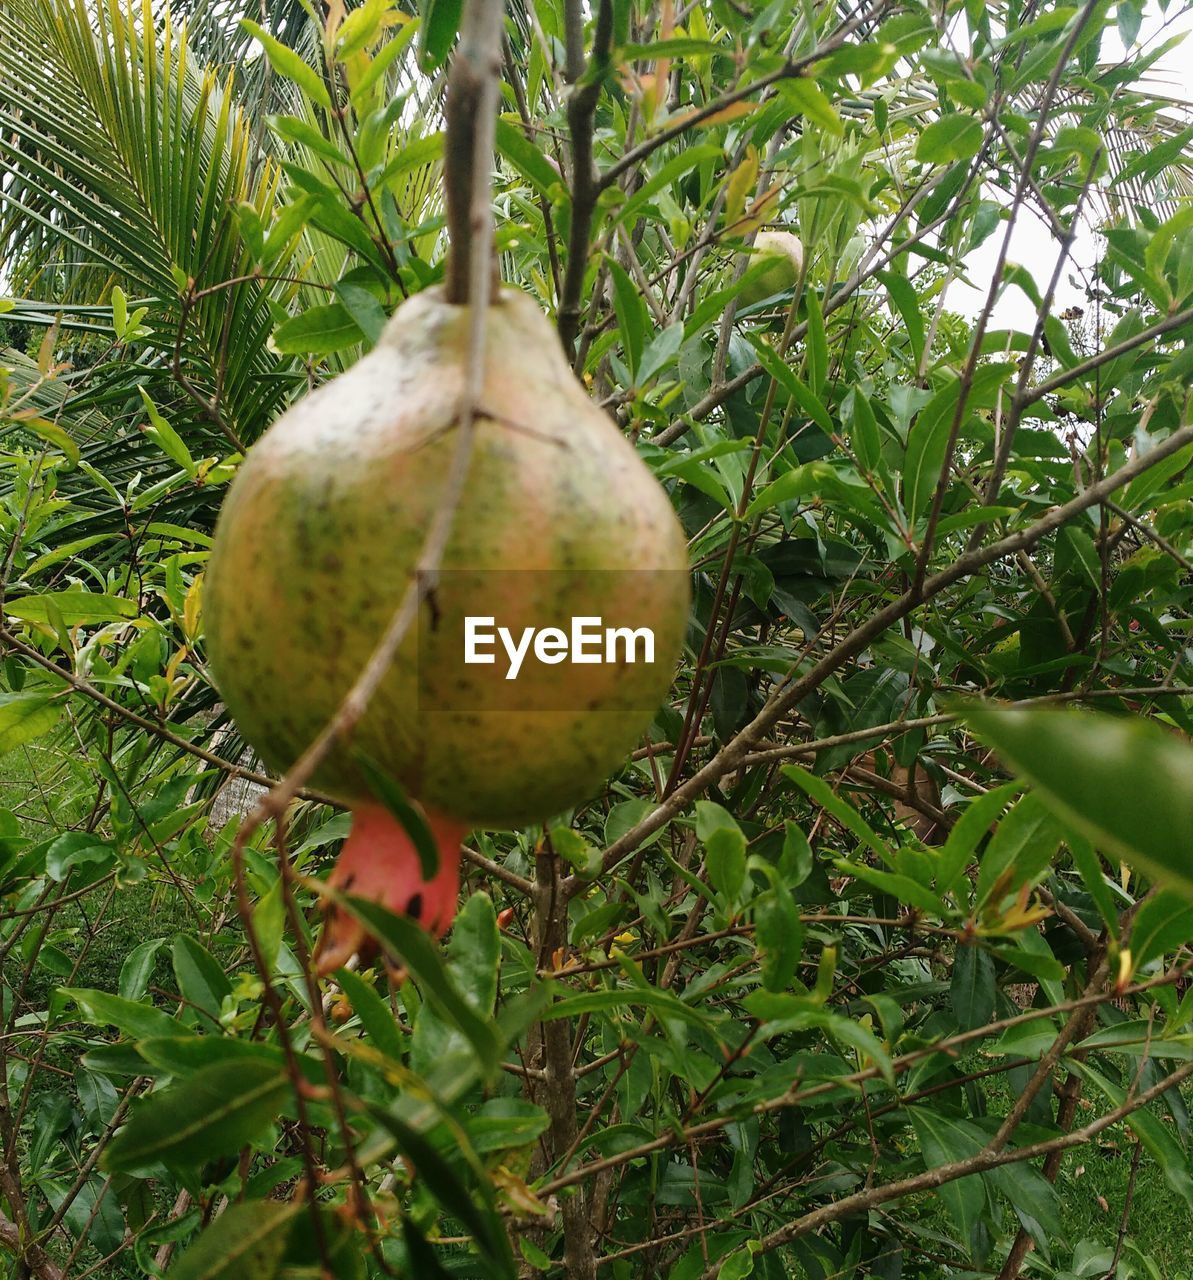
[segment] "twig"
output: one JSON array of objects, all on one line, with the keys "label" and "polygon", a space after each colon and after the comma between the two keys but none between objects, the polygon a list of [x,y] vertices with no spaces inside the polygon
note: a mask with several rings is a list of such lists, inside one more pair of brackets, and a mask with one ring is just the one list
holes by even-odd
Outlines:
[{"label": "twig", "polygon": [[[504,16],[504,0],[471,0],[467,7],[449,77],[446,107],[444,188],[450,245],[445,278],[445,300],[454,305],[474,305],[473,346],[477,350],[477,329],[483,320],[489,295],[491,270],[495,268],[490,192]],[[478,276],[483,272],[486,278],[483,291],[478,288]],[[479,249],[475,242],[478,237],[486,237]]]},{"label": "twig", "polygon": [[[583,283],[587,266],[589,240],[596,200],[603,186],[595,174],[593,151],[593,132],[596,107],[610,58],[613,33],[613,0],[599,0],[592,50],[586,74],[573,85],[567,101],[567,115],[572,145],[572,206],[568,250],[558,313],[558,329],[566,352],[572,352],[579,329]],[[575,54],[575,27],[580,9],[579,0],[569,0],[569,71],[579,64],[579,53]]]},{"label": "twig", "polygon": [[[756,1253],[765,1253],[811,1233],[830,1223],[920,1191],[931,1190],[969,1175],[1063,1151],[1086,1143],[1108,1128],[1130,1115],[1193,1075],[1193,1063],[1189,1063],[1083,1128],[1027,1146],[995,1152],[987,1150],[967,1159],[940,1165],[908,1178],[859,1192],[823,1206],[770,1233],[757,1242]],[[716,1269],[711,1267],[701,1274],[700,1280],[714,1280]]]}]

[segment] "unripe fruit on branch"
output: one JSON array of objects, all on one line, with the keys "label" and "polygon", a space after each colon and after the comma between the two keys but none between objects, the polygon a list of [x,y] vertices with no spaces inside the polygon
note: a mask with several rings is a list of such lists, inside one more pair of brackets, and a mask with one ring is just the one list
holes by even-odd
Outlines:
[{"label": "unripe fruit on branch", "polygon": [[[459,841],[474,826],[516,826],[552,815],[587,798],[630,751],[666,694],[687,624],[687,542],[666,495],[627,441],[575,380],[553,329],[529,297],[506,288],[487,310],[483,382],[466,479],[437,584],[418,627],[405,638],[348,744],[335,743],[311,781],[359,814],[333,882],[362,892],[443,932],[454,910]],[[370,355],[293,406],[247,454],[219,517],[204,591],[208,649],[217,684],[242,732],[271,767],[285,771],[331,721],[406,592],[451,469],[469,346],[469,313],[430,288],[402,305]],[[555,626],[563,615],[632,619],[655,634],[655,663],[536,666],[519,677],[516,705],[500,699],[501,666],[466,666],[459,660],[464,617],[488,616],[511,628]],[[441,875],[424,885],[409,839],[369,790],[356,753],[364,753],[421,803],[441,850]],[[344,934],[331,948],[340,963],[350,939]]]},{"label": "unripe fruit on branch", "polygon": [[753,267],[760,259],[767,264],[765,269],[746,283],[741,292],[740,301],[742,305],[753,305],[775,295],[792,289],[803,269],[804,256],[802,243],[796,235],[785,231],[762,231],[757,236],[751,251]]}]

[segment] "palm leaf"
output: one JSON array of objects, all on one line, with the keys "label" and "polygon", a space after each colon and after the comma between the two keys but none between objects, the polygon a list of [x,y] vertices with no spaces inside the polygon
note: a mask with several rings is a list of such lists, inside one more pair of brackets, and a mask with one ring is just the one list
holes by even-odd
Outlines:
[{"label": "palm leaf", "polygon": [[[0,143],[0,195],[5,211],[0,238],[17,290],[63,305],[95,301],[114,280],[150,305],[151,343],[168,354],[170,371],[207,406],[203,415],[232,439],[250,440],[261,432],[292,384],[286,368],[265,346],[275,320],[268,302],[281,292],[251,277],[252,265],[241,235],[236,209],[246,203],[267,226],[276,207],[279,172],[268,160],[252,171],[250,125],[233,101],[229,84],[195,65],[184,30],[165,17],[156,31],[147,3],[138,17],[114,3],[93,10],[82,0],[51,6],[18,0],[0,11],[0,72],[5,82]],[[183,293],[239,280],[184,305]]]}]

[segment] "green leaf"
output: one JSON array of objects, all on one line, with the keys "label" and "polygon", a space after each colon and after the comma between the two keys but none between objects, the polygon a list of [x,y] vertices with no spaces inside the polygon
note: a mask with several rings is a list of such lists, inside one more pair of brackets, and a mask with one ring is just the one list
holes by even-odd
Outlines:
[{"label": "green leaf", "polygon": [[34,417],[19,420],[20,427],[31,432],[62,452],[74,466],[79,464],[80,458],[80,449],[65,428],[44,418]]},{"label": "green leaf", "polygon": [[958,947],[954,960],[951,988],[951,1003],[961,1031],[969,1031],[985,1025],[991,1021],[995,1007],[996,987],[994,963],[988,952],[974,943]]},{"label": "green leaf", "polygon": [[[159,1074],[166,1074],[180,1078],[188,1078],[196,1071],[217,1065],[238,1065],[247,1061],[256,1066],[264,1066],[280,1072],[286,1069],[286,1056],[279,1045],[239,1039],[225,1035],[176,1034],[182,1029],[176,1025],[174,1035],[166,1037],[152,1037],[136,1042],[137,1053]],[[295,1060],[305,1078],[313,1084],[325,1080],[320,1061],[304,1053],[296,1053]]]},{"label": "green leaf", "polygon": [[794,104],[796,110],[820,129],[835,137],[844,136],[844,126],[838,113],[828,98],[813,79],[802,77],[795,77],[780,82],[779,91],[783,98]]},{"label": "green leaf", "polygon": [[885,285],[891,302],[902,320],[911,344],[914,361],[917,368],[922,358],[925,340],[925,332],[919,297],[906,275],[894,270],[878,273],[877,278]]},{"label": "green leaf", "polygon": [[[1193,1183],[1188,1156],[1163,1123],[1146,1109],[1138,1109],[1127,1117],[1125,1122],[1136,1135],[1159,1167],[1170,1187],[1183,1199],[1187,1206],[1193,1207]],[[1122,1106],[1126,1098],[1125,1090],[1086,1062],[1071,1055],[1066,1061],[1072,1070],[1094,1085],[1114,1107]]]},{"label": "green leaf", "polygon": [[50,609],[57,609],[63,622],[69,627],[80,625],[111,622],[136,617],[138,610],[137,602],[131,600],[79,589],[70,589],[52,593],[22,596],[6,601],[3,607],[5,613],[20,620],[48,625],[51,621]]},{"label": "green leaf", "polygon": [[307,148],[314,154],[333,163],[347,165],[351,163],[348,157],[317,128],[308,122],[297,117],[289,115],[270,116],[270,125],[277,134],[291,142]]},{"label": "green leaf", "polygon": [[803,951],[804,930],[794,898],[785,886],[778,885],[759,896],[754,903],[755,939],[760,953],[760,970],[764,986],[771,991],[784,991],[790,984]]},{"label": "green leaf", "polygon": [[990,899],[996,888],[1000,895],[1015,893],[1025,884],[1034,884],[1050,865],[1060,843],[1061,833],[1058,823],[1036,795],[1027,795],[1018,800],[1001,820],[981,860],[976,891],[976,907],[997,906]]},{"label": "green leaf", "polygon": [[[471,895],[454,922],[448,949],[447,969],[452,983],[478,1015],[491,1020],[496,1003],[501,944],[495,909],[487,893],[479,892]],[[425,1075],[430,1073],[436,1064],[467,1049],[467,1039],[433,1004],[426,1004],[418,1013],[412,1041],[410,1062],[413,1069]]]},{"label": "green leaf", "polygon": [[562,1019],[573,1019],[585,1013],[612,1011],[628,1014],[633,1007],[642,1006],[653,1010],[661,1015],[705,1027],[710,1023],[707,1015],[685,1003],[669,992],[648,987],[594,990],[563,997],[553,1002],[543,1014],[543,1021],[556,1021]]},{"label": "green leaf", "polygon": [[254,1200],[232,1204],[209,1225],[178,1259],[168,1273],[168,1280],[272,1280],[285,1253],[290,1232],[298,1215],[307,1210],[301,1202],[284,1203],[270,1200]]},{"label": "green leaf", "polygon": [[491,1183],[483,1173],[475,1182],[475,1191],[467,1186],[453,1167],[426,1137],[391,1110],[376,1104],[369,1104],[369,1111],[375,1120],[392,1134],[403,1153],[418,1171],[419,1176],[439,1203],[465,1226],[498,1275],[512,1277],[514,1270],[507,1234],[495,1210]]},{"label": "green leaf", "polygon": [[467,1121],[468,1134],[474,1150],[479,1153],[508,1150],[525,1146],[534,1141],[549,1127],[549,1116],[543,1107],[521,1098],[500,1097],[487,1100],[475,1115],[469,1117]]},{"label": "green leaf", "polygon": [[746,839],[735,819],[721,805],[708,801],[696,801],[696,826],[697,836],[705,848],[705,864],[710,882],[715,891],[730,903],[738,902],[747,879]]},{"label": "green leaf", "polygon": [[965,868],[972,859],[979,844],[1011,799],[1020,790],[1020,784],[1013,782],[992,788],[969,803],[951,830],[944,846],[939,853],[939,866],[936,882],[938,893],[947,894],[953,890]]},{"label": "green leaf", "polygon": [[124,290],[117,285],[113,285],[110,296],[112,305],[113,321],[113,328],[117,339],[123,339],[127,327],[128,318],[127,299]]},{"label": "green leaf", "polygon": [[379,342],[388,322],[388,317],[381,303],[372,291],[360,284],[347,280],[340,280],[335,287],[335,294],[372,347]]},{"label": "green leaf", "polygon": [[143,386],[138,386],[138,390],[151,423],[141,428],[162,450],[169,458],[182,468],[193,478],[198,470],[193,458],[183,439],[165,419],[161,414]]},{"label": "green leaf", "polygon": [[618,322],[618,332],[626,357],[631,378],[636,379],[644,347],[647,320],[645,304],[625,269],[613,259],[609,257],[608,262],[613,289],[615,314]]},{"label": "green leaf", "polygon": [[1143,900],[1131,924],[1130,950],[1133,966],[1136,972],[1151,961],[1174,951],[1193,939],[1193,907],[1172,890],[1164,890]]},{"label": "green leaf", "polygon": [[675,37],[646,43],[630,43],[619,48],[618,54],[628,60],[650,59],[655,60],[714,53],[724,51],[721,46],[712,41],[687,37]]},{"label": "green leaf", "polygon": [[808,291],[804,298],[807,311],[807,333],[805,345],[805,365],[810,389],[817,402],[821,402],[829,368],[829,356],[827,336],[819,299],[814,291]]},{"label": "green leaf", "polygon": [[10,751],[49,732],[57,723],[63,708],[63,701],[49,693],[21,693],[0,694],[0,755]]},{"label": "green leaf", "polygon": [[1015,771],[1033,783],[1044,802],[1067,824],[1099,845],[1178,889],[1187,898],[1193,898],[1193,860],[1189,855],[1189,834],[1193,829],[1193,746],[1140,717],[1115,718],[1097,713],[1039,708],[1006,708],[988,703],[966,702],[963,714],[980,737],[994,747]]},{"label": "green leaf", "polygon": [[581,833],[560,823],[551,827],[549,832],[552,848],[583,879],[593,879],[600,873],[603,863],[602,850]]},{"label": "green leaf", "polygon": [[332,894],[333,900],[361,922],[395,961],[406,966],[426,996],[444,1018],[464,1035],[487,1073],[495,1069],[499,1063],[500,1041],[492,1022],[479,1015],[460,991],[446,968],[438,949],[428,935],[412,921],[395,915],[377,904],[361,898]]},{"label": "green leaf", "polygon": [[942,164],[971,158],[981,149],[983,135],[980,122],[972,116],[954,113],[942,117],[928,126],[921,135],[917,143],[915,155],[918,161],[928,164]]},{"label": "green leaf", "polygon": [[774,349],[761,335],[746,333],[746,337],[754,349],[765,372],[777,382],[780,387],[794,399],[798,407],[826,433],[831,435],[833,431],[832,419],[823,403],[797,376]]},{"label": "green leaf", "polygon": [[835,817],[863,843],[870,847],[883,861],[888,861],[891,856],[886,844],[849,803],[837,795],[825,780],[812,774],[798,765],[786,765],[781,772],[808,794],[813,801]]},{"label": "green leaf", "polygon": [[959,379],[952,378],[949,384],[927,404],[909,429],[903,475],[904,506],[912,527],[926,510],[938,484],[945,460],[960,389]]},{"label": "green leaf", "polygon": [[273,344],[281,354],[324,354],[337,352],[360,342],[364,334],[342,302],[312,306],[301,314],[286,321],[274,331]]},{"label": "green leaf", "polygon": [[238,1150],[262,1135],[279,1114],[291,1094],[285,1070],[280,1064],[246,1060],[220,1063],[201,1068],[187,1078],[147,1098],[135,1108],[129,1121],[114,1137],[101,1158],[101,1167],[110,1172],[145,1171],[160,1163],[181,1170]]},{"label": "green leaf", "polygon": [[819,1002],[806,996],[771,992],[759,989],[747,996],[742,1003],[749,1013],[764,1023],[762,1034],[768,1038],[791,1031],[813,1028],[823,1029],[835,1039],[849,1046],[871,1061],[889,1084],[894,1082],[893,1068],[889,1055],[875,1035],[859,1022],[824,1009]]},{"label": "green leaf", "polygon": [[850,444],[859,465],[864,471],[872,471],[881,463],[881,439],[878,424],[868,398],[862,390],[855,386],[849,392],[842,403],[841,410],[843,420],[849,432]]},{"label": "green leaf", "polygon": [[373,1047],[398,1063],[403,1060],[405,1047],[403,1037],[393,1011],[371,985],[351,970],[337,970],[336,980],[347,997],[361,1022]]},{"label": "green leaf", "polygon": [[675,358],[683,341],[684,327],[682,323],[677,323],[666,328],[657,334],[643,352],[636,380],[638,385],[645,386]]},{"label": "green leaf", "polygon": [[420,0],[419,9],[421,19],[420,34],[420,63],[423,71],[429,73],[438,69],[445,61],[457,34],[463,10],[463,0]]},{"label": "green leaf", "polygon": [[83,1019],[95,1026],[114,1025],[126,1036],[137,1039],[155,1036],[168,1036],[177,1033],[178,1024],[170,1015],[150,1005],[104,992],[90,989],[62,988],[61,993],[76,1004]]},{"label": "green leaf", "polygon": [[89,863],[109,861],[115,858],[116,852],[114,846],[93,833],[82,831],[65,832],[52,841],[46,850],[46,873],[53,881],[62,882],[76,866]]},{"label": "green leaf", "polygon": [[218,1025],[220,1010],[223,999],[231,993],[231,984],[220,966],[206,949],[196,940],[184,934],[177,934],[172,949],[172,962],[180,993],[189,1003],[205,1013]]},{"label": "green leaf", "polygon": [[707,162],[724,162],[723,149],[715,144],[700,144],[683,149],[681,153],[665,163],[635,191],[634,195],[616,210],[614,217],[615,223],[628,222],[632,224],[646,204],[659,192],[672,190],[681,177],[700,164]]},{"label": "green leaf", "polygon": [[165,937],[144,941],[133,948],[124,959],[120,971],[118,982],[118,992],[120,997],[130,1001],[140,1001],[147,991],[149,980],[154,971],[157,954],[166,941]]},{"label": "green leaf", "polygon": [[294,82],[312,101],[329,110],[332,105],[330,96],[321,75],[301,58],[297,52],[271,35],[258,24],[248,19],[241,19],[241,25],[255,36],[265,50],[273,69],[277,74]]},{"label": "green leaf", "polygon": [[842,872],[871,885],[905,905],[912,906],[937,917],[943,916],[944,908],[940,898],[929,889],[910,876],[884,871],[864,863],[845,859],[836,859],[835,864]]},{"label": "green leaf", "polygon": [[[977,1154],[985,1144],[980,1133],[970,1124],[957,1121],[944,1112],[924,1107],[912,1107],[907,1109],[918,1139],[925,1167],[930,1169],[968,1159]],[[957,1228],[961,1243],[967,1248],[974,1229],[986,1206],[986,1193],[979,1175],[970,1175],[944,1184],[936,1191]]]},{"label": "green leaf", "polygon": [[503,116],[497,120],[496,139],[498,150],[536,189],[542,195],[549,198],[554,188],[562,185],[563,180],[543,151],[525,136],[521,128]]},{"label": "green leaf", "polygon": [[416,32],[421,27],[421,23],[413,22],[400,27],[374,55],[367,68],[351,89],[350,95],[354,103],[361,102],[375,83],[387,72],[397,58],[405,51]]},{"label": "green leaf", "polygon": [[1111,937],[1117,937],[1119,932],[1119,913],[1114,894],[1102,865],[1100,857],[1088,839],[1076,832],[1069,830],[1067,841],[1071,857],[1084,886],[1094,901]]}]

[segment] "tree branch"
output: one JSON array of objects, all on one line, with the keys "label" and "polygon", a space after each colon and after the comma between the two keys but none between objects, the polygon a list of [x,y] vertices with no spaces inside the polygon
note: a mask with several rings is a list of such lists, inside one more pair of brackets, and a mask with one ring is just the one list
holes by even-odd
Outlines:
[{"label": "tree branch", "polygon": [[[992,1151],[988,1149],[970,1158],[941,1165],[900,1181],[870,1188],[821,1207],[763,1237],[756,1245],[756,1252],[761,1253],[781,1247],[834,1221],[871,1210],[879,1205],[922,1191],[934,1189],[967,1176],[1011,1164],[1034,1159],[1087,1143],[1104,1131],[1161,1096],[1193,1075],[1193,1063],[1187,1063],[1153,1086],[1083,1128],[1024,1147]],[[714,1280],[723,1260],[701,1273],[700,1280]]]},{"label": "tree branch", "polygon": [[740,766],[752,747],[796,704],[891,626],[949,586],[1005,556],[1030,548],[1063,524],[1193,441],[1193,424],[1175,431],[1169,438],[1062,505],[1055,508],[1029,527],[967,553],[862,622],[809,670],[784,688],[781,684],[761,711],[707,764],[685,782],[632,829],[606,848],[602,865],[605,873],[725,774]]},{"label": "tree branch", "polygon": [[[595,113],[611,52],[613,33],[613,0],[599,0],[592,50],[586,74],[576,81],[568,97],[567,114],[572,145],[572,203],[567,260],[560,298],[557,322],[561,340],[570,358],[579,330],[583,285],[588,259],[589,240],[597,196],[602,188],[596,177],[593,148]],[[580,6],[578,0],[569,0],[569,74],[578,61],[575,48],[575,15]]]}]

